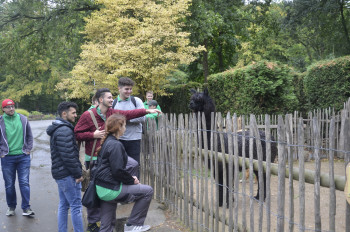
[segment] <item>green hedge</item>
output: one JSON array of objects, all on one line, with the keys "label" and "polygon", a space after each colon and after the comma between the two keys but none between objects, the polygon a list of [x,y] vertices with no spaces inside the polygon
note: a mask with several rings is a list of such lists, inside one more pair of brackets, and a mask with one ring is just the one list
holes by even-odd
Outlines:
[{"label": "green hedge", "polygon": [[168,86],[166,87],[166,91],[169,95],[168,96],[164,96],[158,97],[156,99],[161,108],[163,112],[168,113],[177,113],[175,114],[184,113],[189,113],[190,111],[188,106],[191,95],[190,90],[192,88],[196,89],[200,89],[202,88],[202,84],[195,82],[190,82],[186,84],[182,84],[174,86]]},{"label": "green hedge", "polygon": [[285,65],[267,61],[262,61],[237,69],[230,70],[213,75],[208,78],[209,92],[216,104],[216,111],[226,113],[229,111],[240,115],[253,114],[277,114],[291,112],[295,110],[298,104],[298,101],[294,92],[292,69]]},{"label": "green hedge", "polygon": [[344,56],[336,59],[318,62],[308,68],[306,75],[304,79],[304,85],[308,108],[308,110],[323,108],[333,107],[337,110],[343,109],[343,103],[347,101],[350,96],[350,56]]},{"label": "green hedge", "polygon": [[24,109],[18,109],[14,110],[18,113],[19,113],[27,117],[28,117],[30,113],[26,110]]}]

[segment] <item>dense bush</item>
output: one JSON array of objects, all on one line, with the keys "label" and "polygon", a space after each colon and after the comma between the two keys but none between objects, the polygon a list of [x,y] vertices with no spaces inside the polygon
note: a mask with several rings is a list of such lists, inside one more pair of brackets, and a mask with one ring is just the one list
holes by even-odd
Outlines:
[{"label": "dense bush", "polygon": [[292,112],[296,109],[298,102],[294,91],[292,70],[288,66],[277,63],[265,61],[261,61],[241,68],[225,71],[225,72],[212,75],[208,78],[209,92],[216,104],[216,110],[225,113],[229,111],[232,113],[243,114],[274,114]]},{"label": "dense bush", "polygon": [[31,110],[30,115],[39,115],[39,116],[44,114],[40,113],[42,112],[36,111],[32,111]]},{"label": "dense bush", "polygon": [[163,112],[168,113],[177,113],[175,114],[184,113],[189,113],[190,111],[188,106],[189,104],[189,100],[191,96],[190,89],[192,88],[197,89],[202,87],[203,86],[199,83],[194,82],[190,82],[186,84],[181,84],[174,86],[170,86],[166,87],[166,93],[170,94],[169,95],[156,98],[155,100],[157,100]]},{"label": "dense bush", "polygon": [[18,113],[19,113],[27,117],[28,117],[30,113],[26,110],[24,109],[18,109],[14,110]]},{"label": "dense bush", "polygon": [[308,111],[307,102],[305,95],[304,86],[304,78],[306,74],[304,71],[303,73],[292,71],[293,80],[294,92],[298,101],[298,102],[297,106],[295,110],[305,115],[306,115]]},{"label": "dense bush", "polygon": [[343,103],[347,101],[350,96],[350,56],[345,56],[347,57],[343,57],[331,60],[319,62],[309,67],[307,71],[306,75],[304,79],[304,85],[306,97],[308,105],[308,110],[320,108],[324,108],[333,107],[337,110],[339,110],[343,107]]}]

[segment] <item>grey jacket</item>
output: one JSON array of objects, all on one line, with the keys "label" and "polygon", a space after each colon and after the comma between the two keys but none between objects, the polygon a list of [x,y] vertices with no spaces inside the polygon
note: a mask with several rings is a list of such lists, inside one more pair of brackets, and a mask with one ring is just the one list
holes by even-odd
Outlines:
[{"label": "grey jacket", "polygon": [[[122,140],[141,140],[142,136],[142,123],[145,122],[145,116],[144,116],[142,117],[141,117],[129,120],[126,123],[126,130],[122,136],[119,138]],[[114,108],[114,109],[123,110],[143,109],[144,105],[140,98],[136,97],[134,97],[136,101],[136,108],[135,105],[130,101],[132,100],[124,100],[117,102]]]},{"label": "grey jacket", "polygon": [[[21,114],[19,114],[21,122],[22,122],[23,134],[23,139],[24,143],[22,148],[22,152],[26,154],[29,154],[33,147],[33,137],[30,125],[29,124],[27,117]],[[5,123],[3,117],[4,116],[0,116],[0,157],[4,157],[5,156],[9,153],[9,149],[8,142],[6,134]]]}]

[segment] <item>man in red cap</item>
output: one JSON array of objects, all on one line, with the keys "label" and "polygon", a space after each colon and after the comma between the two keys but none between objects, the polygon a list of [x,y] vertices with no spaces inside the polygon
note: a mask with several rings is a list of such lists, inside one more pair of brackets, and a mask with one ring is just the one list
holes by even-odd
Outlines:
[{"label": "man in red cap", "polygon": [[17,172],[20,190],[22,198],[22,202],[21,207],[23,211],[22,216],[33,216],[35,213],[31,210],[29,202],[30,200],[30,195],[29,176],[31,159],[29,155],[33,147],[33,135],[27,118],[21,114],[15,112],[15,104],[11,99],[7,99],[2,102],[2,109],[4,113],[0,118],[0,153],[3,178],[5,183],[6,195],[6,199],[8,207],[6,214],[8,216],[15,216],[15,209],[17,205],[17,201],[15,185],[16,174]]}]

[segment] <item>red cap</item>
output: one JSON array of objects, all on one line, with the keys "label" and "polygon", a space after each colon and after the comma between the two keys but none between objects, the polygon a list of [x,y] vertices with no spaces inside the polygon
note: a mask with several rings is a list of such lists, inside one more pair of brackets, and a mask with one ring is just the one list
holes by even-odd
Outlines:
[{"label": "red cap", "polygon": [[5,99],[2,103],[2,108],[3,108],[10,105],[15,105],[15,103],[10,99]]}]

